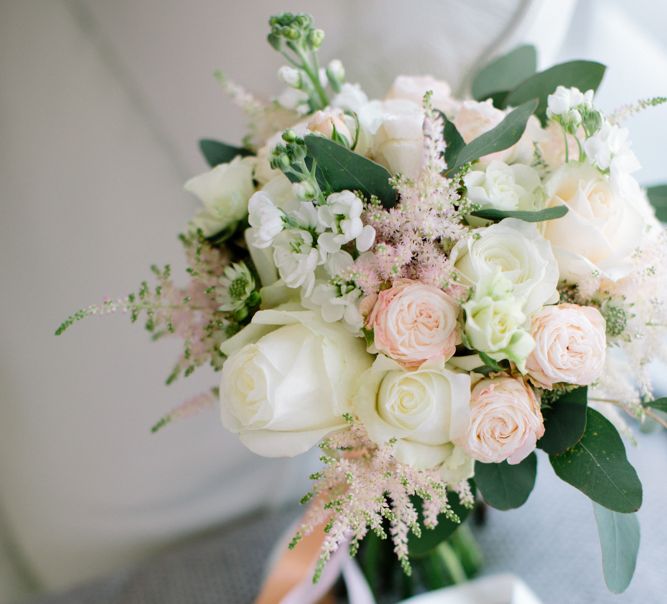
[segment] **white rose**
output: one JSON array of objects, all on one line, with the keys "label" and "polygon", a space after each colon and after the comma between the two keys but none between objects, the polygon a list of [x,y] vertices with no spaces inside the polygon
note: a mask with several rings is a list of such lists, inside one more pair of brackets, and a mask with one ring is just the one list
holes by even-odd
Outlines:
[{"label": "white rose", "polygon": [[248,219],[250,227],[248,234],[248,238],[254,246],[261,249],[270,247],[274,239],[284,229],[283,214],[274,204],[272,200],[267,193],[263,191],[258,191],[250,199],[248,205],[249,216]]},{"label": "white rose", "polygon": [[210,236],[215,234],[231,224],[244,218],[247,214],[248,200],[255,190],[253,180],[254,158],[248,157],[244,158],[236,157],[231,162],[219,165],[207,172],[194,177],[187,181],[184,186],[185,190],[197,196],[204,205],[206,222],[202,221],[200,225],[206,227],[204,235]]},{"label": "white rose", "polygon": [[541,183],[538,173],[531,167],[521,164],[508,165],[500,160],[492,160],[484,170],[474,170],[465,175],[464,182],[468,192],[468,198],[474,203],[478,204],[483,208],[495,208],[503,210],[537,210],[538,195]]},{"label": "white rose", "polygon": [[434,108],[442,111],[449,116],[457,107],[459,103],[451,96],[451,89],[448,83],[444,81],[436,79],[429,75],[419,76],[402,76],[396,77],[385,99],[400,99],[412,101],[418,105],[422,105],[424,96],[428,91],[432,92],[431,103]]},{"label": "white rose", "polygon": [[631,254],[640,243],[646,225],[639,208],[641,193],[637,186],[623,191],[589,164],[570,163],[557,170],[545,184],[548,207],[564,204],[568,207],[568,213],[560,219],[545,222],[542,227],[545,238],[551,242],[560,268],[561,278],[575,282],[587,280],[594,276],[600,276],[615,280],[627,275],[632,269]]},{"label": "white rose", "polygon": [[416,370],[408,371],[386,356],[379,355],[371,367],[360,378],[357,391],[353,398],[354,409],[373,441],[381,445],[396,438],[395,453],[397,460],[419,469],[432,468],[442,466],[454,452],[452,441],[465,435],[469,419],[470,379],[468,374],[454,372],[436,363],[431,366],[427,363]]},{"label": "white rose", "polygon": [[371,358],[365,351],[363,341],[356,338],[339,325],[325,323],[312,311],[294,311],[277,309],[257,312],[249,326],[220,347],[228,357],[223,365],[220,392],[222,422],[227,429],[240,435],[241,441],[256,454],[272,457],[297,455],[311,448],[327,434],[344,426],[343,414],[351,410],[350,401],[357,378],[370,366]]},{"label": "white rose", "polygon": [[368,152],[374,160],[385,166],[393,174],[400,173],[413,179],[420,173],[423,151],[423,135],[422,128],[424,117],[422,108],[418,104],[405,100],[389,100],[384,102],[373,101],[362,108],[359,113],[361,148],[368,147]]},{"label": "white rose", "polygon": [[522,310],[527,316],[538,310],[544,305],[557,302],[560,297],[556,288],[559,278],[558,266],[550,245],[539,233],[535,224],[511,218],[507,218],[498,223],[474,232],[471,236],[457,244],[452,252],[451,258],[465,285],[476,286],[494,279],[497,271],[511,283],[511,294],[522,302]]},{"label": "white rose", "polygon": [[477,295],[463,305],[466,317],[464,330],[469,346],[475,350],[484,352],[496,360],[508,359],[514,362],[521,372],[525,372],[526,360],[534,347],[534,341],[528,332],[523,328],[527,318],[521,309],[521,301],[511,296],[501,297],[486,294]]},{"label": "white rose", "polygon": [[274,240],[274,262],[279,272],[280,276],[288,287],[293,288],[303,287],[306,296],[310,295],[315,283],[315,270],[319,262],[319,254],[317,249],[312,247],[313,241],[312,235],[308,231],[297,229],[283,230]]}]

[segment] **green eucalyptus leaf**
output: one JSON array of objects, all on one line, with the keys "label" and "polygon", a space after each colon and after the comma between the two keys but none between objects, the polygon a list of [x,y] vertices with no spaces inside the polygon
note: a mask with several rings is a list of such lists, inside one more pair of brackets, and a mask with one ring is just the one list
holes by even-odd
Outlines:
[{"label": "green eucalyptus leaf", "polygon": [[605,581],[610,591],[614,593],[622,593],[629,586],[635,570],[640,541],[640,528],[637,516],[633,513],[617,513],[593,502],[594,511],[601,547],[603,568]]},{"label": "green eucalyptus leaf", "polygon": [[512,89],[536,72],[537,66],[537,53],[535,47],[531,45],[522,45],[491,62],[479,71],[473,80],[471,88],[472,95],[474,99],[481,101]]},{"label": "green eucalyptus leaf", "polygon": [[308,151],[309,157],[316,162],[318,173],[318,180],[325,181],[331,192],[346,190],[359,191],[369,198],[372,194],[379,198],[384,207],[393,207],[397,201],[397,193],[389,182],[391,175],[384,167],[341,145],[321,136],[315,135],[308,135],[304,138]]},{"label": "green eucalyptus leaf", "polygon": [[650,407],[663,412],[667,412],[667,396],[662,398],[657,399],[650,401],[644,402],[642,406]]},{"label": "green eucalyptus leaf", "polygon": [[[465,520],[472,510],[466,507],[461,504],[459,497],[455,492],[448,492],[448,500],[454,512],[459,518],[461,522],[455,522],[447,518],[442,514],[438,516],[438,525],[434,528],[427,528],[423,525],[422,518],[422,500],[418,497],[413,497],[412,501],[419,513],[419,520],[421,528],[421,537],[418,537],[412,533],[409,534],[408,543],[408,549],[410,557],[421,557],[430,554],[439,544],[447,539]],[[473,484],[473,493],[475,492],[475,488]]]},{"label": "green eucalyptus leaf", "polygon": [[646,188],[646,191],[649,201],[654,208],[658,219],[663,222],[667,222],[667,184],[657,185]]},{"label": "green eucalyptus leaf", "polygon": [[507,149],[516,143],[524,133],[527,122],[537,106],[537,100],[529,100],[512,111],[504,118],[502,122],[492,129],[484,133],[463,147],[448,164],[448,175],[454,173],[467,163],[473,162],[486,155]]},{"label": "green eucalyptus leaf", "polygon": [[444,113],[440,112],[443,119],[444,127],[444,131],[443,136],[446,144],[445,151],[445,160],[448,166],[452,165],[456,162],[456,158],[465,145],[465,141],[452,121],[448,120]]},{"label": "green eucalyptus leaf", "polygon": [[482,361],[486,367],[495,372],[501,372],[506,370],[498,362],[486,353],[480,350],[478,353]]},{"label": "green eucalyptus leaf", "polygon": [[560,64],[538,73],[528,78],[514,88],[504,100],[504,106],[517,106],[531,99],[539,99],[539,104],[534,114],[543,122],[546,120],[547,97],[554,92],[559,85],[567,87],[576,87],[584,92],[590,89],[597,90],[603,78],[606,68],[603,64],[591,61],[576,60]]},{"label": "green eucalyptus leaf", "polygon": [[623,442],[615,427],[600,413],[589,407],[587,411],[586,429],[583,436],[578,443],[560,455],[550,455],[550,461],[557,475],[563,480],[580,490],[594,501],[613,511],[625,513],[633,512],[640,509],[642,501],[642,485],[633,466],[628,462]]},{"label": "green eucalyptus leaf", "polygon": [[535,211],[510,211],[491,208],[482,209],[471,212],[472,216],[495,221],[499,221],[505,218],[514,218],[528,222],[538,222],[557,219],[562,217],[568,212],[568,208],[564,205],[560,205]]},{"label": "green eucalyptus leaf", "polygon": [[585,431],[587,416],[587,387],[581,387],[566,393],[553,402],[551,407],[543,411],[545,430],[544,436],[538,441],[537,446],[549,454],[561,454],[576,444],[582,437]]},{"label": "green eucalyptus leaf", "polygon": [[202,154],[206,160],[210,167],[214,167],[220,164],[231,162],[236,156],[247,156],[253,154],[248,150],[243,148],[237,147],[212,139],[201,139],[199,142],[199,147]]},{"label": "green eucalyptus leaf", "polygon": [[524,504],[528,498],[535,484],[537,464],[536,453],[532,453],[518,464],[508,464],[506,460],[501,463],[475,463],[475,482],[484,499],[490,506],[502,510],[517,508]]}]

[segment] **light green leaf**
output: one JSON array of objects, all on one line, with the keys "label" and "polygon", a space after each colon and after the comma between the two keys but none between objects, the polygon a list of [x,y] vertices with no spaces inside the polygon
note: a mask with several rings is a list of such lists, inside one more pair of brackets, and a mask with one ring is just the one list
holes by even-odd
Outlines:
[{"label": "light green leaf", "polygon": [[236,156],[247,156],[253,154],[248,150],[243,148],[232,146],[222,142],[210,139],[200,139],[199,144],[200,150],[210,167],[214,167],[220,164],[231,162]]},{"label": "light green leaf", "polygon": [[546,117],[547,98],[560,85],[567,87],[576,87],[584,92],[590,89],[597,90],[605,73],[606,67],[598,62],[577,60],[560,64],[538,73],[528,78],[511,91],[504,101],[504,106],[516,106],[530,99],[539,99],[539,104],[535,114],[543,123]]},{"label": "light green leaf", "polygon": [[483,209],[471,212],[471,215],[477,217],[489,220],[499,221],[505,218],[514,218],[529,222],[537,222],[551,220],[561,218],[568,212],[568,208],[564,205],[557,206],[536,211],[509,211],[492,208]]},{"label": "light green leaf", "polygon": [[457,156],[465,146],[465,142],[458,130],[452,121],[448,120],[446,116],[441,112],[444,124],[444,132],[443,134],[446,145],[445,152],[445,160],[448,166],[454,165]]},{"label": "light green leaf", "polygon": [[502,510],[506,510],[520,507],[528,498],[534,486],[536,477],[537,460],[536,453],[532,453],[518,464],[510,465],[505,461],[501,463],[475,463],[475,482],[485,501],[493,507]]},{"label": "light green leaf", "polygon": [[359,191],[369,198],[372,194],[379,198],[384,207],[390,208],[396,204],[397,194],[389,181],[391,175],[384,167],[326,138],[316,135],[307,135],[304,140],[308,149],[308,154],[317,164],[318,175],[328,186],[332,192],[346,190]]},{"label": "light green leaf", "polygon": [[587,387],[582,387],[566,393],[557,399],[550,408],[543,411],[545,430],[544,436],[538,441],[537,446],[549,454],[560,454],[576,444],[582,437],[585,431],[587,416]]},{"label": "light green leaf", "polygon": [[491,62],[479,71],[472,83],[471,90],[473,98],[480,101],[502,92],[511,90],[523,81],[535,73],[537,68],[537,55],[535,47],[531,45],[522,45]]},{"label": "light green leaf", "polygon": [[527,121],[537,106],[537,100],[529,100],[518,107],[508,114],[501,123],[464,146],[449,163],[448,175],[454,173],[467,163],[472,162],[486,155],[507,149],[516,143],[524,133]]},{"label": "light green leaf", "polygon": [[667,222],[667,184],[657,185],[646,188],[646,191],[649,201],[654,208],[658,219],[663,222]]},{"label": "light green leaf", "polygon": [[622,593],[629,586],[635,570],[640,541],[640,528],[638,519],[634,513],[617,513],[597,504],[593,503],[594,512],[601,546],[603,568],[605,581],[610,591],[614,593]]},{"label": "light green leaf", "polygon": [[622,440],[614,427],[603,415],[588,407],[585,433],[580,441],[561,455],[549,455],[552,466],[559,477],[581,491],[594,501],[614,511],[625,513],[634,512],[642,506],[642,485],[633,466],[628,462]]}]

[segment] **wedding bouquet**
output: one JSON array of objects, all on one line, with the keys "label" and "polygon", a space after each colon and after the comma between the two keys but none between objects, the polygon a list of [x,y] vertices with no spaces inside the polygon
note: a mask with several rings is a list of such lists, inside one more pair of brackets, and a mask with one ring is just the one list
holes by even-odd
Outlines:
[{"label": "wedding bouquet", "polygon": [[[365,537],[388,539],[406,574],[414,561],[450,540],[478,497],[497,509],[517,508],[527,500],[535,481],[539,448],[557,475],[593,500],[608,587],[622,592],[633,575],[640,534],[635,514],[642,502],[642,484],[626,457],[623,438],[632,439],[629,418],[664,423],[667,400],[654,398],[649,377],[650,362],[667,358],[667,240],[659,219],[665,215],[665,187],[643,190],[631,174],[639,167],[622,123],[635,112],[667,100],[657,97],[604,114],[593,99],[606,67],[596,62],[573,61],[536,73],[535,49],[524,46],[486,66],[472,81],[472,98],[455,99],[446,83],[427,76],[398,76],[384,99],[370,100],[359,85],[347,82],[340,60],[321,68],[317,52],[325,36],[307,15],[287,13],[271,18],[268,42],[287,61],[278,74],[286,88],[272,102],[262,102],[219,73],[221,85],[249,117],[249,132],[241,147],[203,139],[200,147],[211,169],[184,184],[203,203],[181,236],[189,264],[186,286],[175,285],[168,266],[154,269],[157,285],[142,284],[137,294],[81,310],[62,324],[58,333],[85,316],[125,310],[135,321],[142,315],[155,339],[172,334],[184,340],[183,351],[167,382],[207,364],[220,371],[220,386],[191,400],[159,421],[155,428],[218,401],[223,425],[259,456],[296,456],[320,445],[323,465],[303,502],[310,502],[291,547],[319,526],[325,529],[315,580],[339,547],[355,553]],[[658,217],[648,200],[658,199]]]}]

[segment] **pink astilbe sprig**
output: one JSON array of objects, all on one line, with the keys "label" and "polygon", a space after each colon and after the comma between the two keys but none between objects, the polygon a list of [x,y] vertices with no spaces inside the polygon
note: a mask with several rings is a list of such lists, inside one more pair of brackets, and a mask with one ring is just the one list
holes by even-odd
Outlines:
[{"label": "pink astilbe sprig", "polygon": [[453,271],[447,253],[456,242],[468,234],[468,229],[463,219],[466,208],[462,207],[457,184],[446,176],[444,125],[442,115],[432,109],[429,94],[425,98],[425,115],[423,125],[424,142],[421,172],[415,180],[400,176],[394,178],[394,185],[399,194],[400,202],[392,208],[383,208],[378,200],[372,199],[365,209],[363,220],[376,230],[376,243],[371,256],[365,255],[358,259],[355,267],[359,276],[358,283],[367,296],[376,293],[380,284],[403,278],[416,279],[445,289],[452,285]]},{"label": "pink astilbe sprig", "polygon": [[[317,564],[314,579],[318,579],[326,563],[337,549],[349,541],[350,552],[355,555],[360,543],[370,530],[382,539],[392,538],[395,553],[406,573],[411,573],[408,555],[408,539],[410,532],[420,537],[419,514],[411,498],[418,495],[424,502],[424,525],[429,528],[436,527],[440,513],[453,522],[460,521],[448,501],[447,486],[435,470],[419,470],[397,461],[393,455],[394,443],[378,446],[369,439],[362,425],[348,416],[349,426],[322,442],[324,468],[310,477],[315,481],[312,491],[302,499],[303,503],[310,502],[302,523],[290,545],[294,548],[302,538],[324,524],[325,537]],[[461,494],[463,504],[472,508],[473,502],[469,487],[453,484],[452,489]],[[389,526],[389,536],[383,526],[386,521]]]},{"label": "pink astilbe sprig", "polygon": [[209,364],[216,370],[221,368],[224,358],[219,348],[222,341],[241,327],[231,314],[220,311],[218,298],[222,287],[221,279],[225,268],[229,263],[229,251],[214,246],[199,234],[190,234],[181,236],[187,259],[189,279],[184,287],[177,286],[173,280],[170,267],[151,267],[156,283],[151,287],[145,280],[137,292],[120,299],[108,300],[99,305],[92,305],[73,314],[61,324],[55,334],[60,335],[74,323],[88,316],[102,315],[120,311],[129,314],[133,323],[143,316],[146,328],[156,340],[166,336],[175,336],[183,341],[183,349],[166,383],[170,383],[180,375],[189,375],[199,366]]},{"label": "pink astilbe sprig", "polygon": [[219,388],[213,388],[210,390],[199,394],[188,399],[158,420],[151,429],[153,433],[157,432],[175,420],[186,419],[194,416],[203,411],[212,407],[217,403],[219,395]]}]

